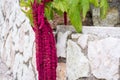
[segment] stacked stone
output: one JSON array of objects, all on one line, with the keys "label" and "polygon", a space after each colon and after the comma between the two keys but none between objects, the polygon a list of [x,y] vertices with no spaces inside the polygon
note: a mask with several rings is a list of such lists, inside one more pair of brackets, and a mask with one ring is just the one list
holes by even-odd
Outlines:
[{"label": "stacked stone", "polygon": [[65,69],[61,73],[65,71],[66,71],[66,74],[62,75],[60,79],[59,80],[63,78],[63,76],[65,80],[117,80],[120,78],[119,69],[119,63],[120,53],[119,55],[120,49],[120,28],[112,27],[86,27],[88,26],[83,27],[83,34],[77,33],[75,31],[72,26],[58,26],[57,29],[57,49],[58,57],[62,57],[66,59],[66,68],[62,64],[60,65],[61,69]]}]

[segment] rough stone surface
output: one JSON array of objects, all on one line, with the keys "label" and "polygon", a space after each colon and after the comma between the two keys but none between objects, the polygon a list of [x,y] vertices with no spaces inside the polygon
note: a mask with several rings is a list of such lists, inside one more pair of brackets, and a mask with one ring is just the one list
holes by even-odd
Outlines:
[{"label": "rough stone surface", "polygon": [[[119,60],[120,56],[119,51],[120,53],[120,28],[118,27],[91,27],[83,26],[83,34],[75,33],[73,30],[71,36],[70,34],[67,41],[67,50],[66,65],[66,69],[67,75],[66,73],[67,80],[118,80],[118,77],[120,80],[120,62]],[[70,32],[72,28],[71,27],[73,26],[70,26],[69,28]],[[63,29],[60,30],[64,30],[65,29],[64,27],[66,26],[62,26]],[[88,68],[89,66],[89,70]]]},{"label": "rough stone surface", "polygon": [[96,38],[102,38],[111,37],[120,38],[120,27],[104,27],[92,26],[94,27],[90,26],[92,27],[84,26],[83,27],[83,32],[82,30],[83,34],[88,34],[92,36],[96,36]]},{"label": "rough stone surface", "polygon": [[0,80],[12,80],[13,76],[11,76],[9,71],[7,70],[9,69],[4,62],[0,59]]},{"label": "rough stone surface", "polygon": [[[20,9],[19,4],[19,0],[0,0],[0,60],[1,58],[0,65],[0,80],[37,80],[37,73],[35,63],[35,56],[34,39],[34,33],[30,25],[28,20],[24,14]],[[2,68],[2,72],[1,70]]]},{"label": "rough stone surface", "polygon": [[66,63],[58,63],[57,70],[57,80],[66,80]]},{"label": "rough stone surface", "polygon": [[70,36],[72,32],[75,32],[75,28],[74,30],[73,26],[72,26],[58,25],[57,28],[56,33],[57,31],[57,56],[60,57],[66,58],[66,50],[68,37]]},{"label": "rough stone surface", "polygon": [[88,60],[81,51],[81,49],[76,43],[71,40],[68,40],[67,45],[67,64],[66,62],[67,68],[67,74],[68,80],[75,80],[80,78],[81,77],[88,77],[89,75],[89,64]]},{"label": "rough stone surface", "polygon": [[119,73],[119,63],[120,53],[119,55],[120,51],[120,39],[109,37],[110,38],[106,38],[101,40],[97,40],[89,42],[88,47],[88,57],[90,61],[91,71],[94,76],[99,79],[114,80],[118,80],[119,76],[120,78]]},{"label": "rough stone surface", "polygon": [[71,34],[71,38],[73,39],[77,39],[82,35],[78,33],[74,33],[76,34]]},{"label": "rough stone surface", "polygon": [[64,32],[58,32],[57,35],[57,56],[60,57],[66,57],[66,47],[67,43],[66,45],[68,37],[71,33],[71,31],[65,31],[67,32],[62,33]]},{"label": "rough stone surface", "polygon": [[93,22],[94,26],[114,26],[119,23],[120,18],[118,9],[114,8],[110,8],[110,9],[107,13],[107,15],[105,19],[101,19],[100,16],[100,9],[98,8],[93,8],[92,13],[93,18]]},{"label": "rough stone surface", "polygon": [[74,27],[70,25],[58,25],[57,28],[57,32],[66,32],[67,31],[76,32]]},{"label": "rough stone surface", "polygon": [[84,34],[80,36],[77,43],[81,46],[82,49],[85,49],[87,46],[88,39],[88,35],[84,35]]}]

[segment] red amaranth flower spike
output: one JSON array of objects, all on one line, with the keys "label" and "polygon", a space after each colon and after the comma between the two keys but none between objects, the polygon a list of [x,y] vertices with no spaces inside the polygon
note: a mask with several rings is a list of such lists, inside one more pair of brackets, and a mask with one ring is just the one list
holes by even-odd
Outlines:
[{"label": "red amaranth flower spike", "polygon": [[34,24],[34,29],[33,27],[35,34],[36,50],[36,61],[38,73],[38,80],[56,80],[56,74],[57,60],[55,39],[51,28],[50,25],[44,15],[44,13],[45,3],[48,2],[53,1],[51,0],[44,0],[45,2],[40,3],[40,4],[36,2],[38,1],[34,0],[34,3],[32,5],[33,12]]},{"label": "red amaranth flower spike", "polygon": [[64,12],[64,24],[67,25],[67,12]]}]

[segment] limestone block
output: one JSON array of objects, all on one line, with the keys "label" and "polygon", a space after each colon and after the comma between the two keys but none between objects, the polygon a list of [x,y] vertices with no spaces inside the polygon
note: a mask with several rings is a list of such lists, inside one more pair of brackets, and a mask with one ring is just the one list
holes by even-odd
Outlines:
[{"label": "limestone block", "polygon": [[65,31],[67,32],[62,33],[64,32],[58,32],[57,37],[57,56],[60,57],[66,57],[66,48],[68,37],[71,33],[71,31]]},{"label": "limestone block", "polygon": [[71,38],[73,39],[77,39],[83,34],[76,33],[75,34],[71,34]]},{"label": "limestone block", "polygon": [[96,35],[96,38],[94,39],[100,38],[98,39],[103,38],[111,37],[120,38],[120,27],[108,27],[102,26],[104,27],[94,26],[90,26],[92,27],[87,26],[83,26],[83,34],[88,34],[95,37]]},{"label": "limestone block", "polygon": [[88,39],[88,35],[84,35],[84,34],[80,36],[77,43],[81,46],[82,49],[85,49],[87,47]]},{"label": "limestone block", "polygon": [[89,62],[86,56],[83,55],[85,54],[81,52],[81,48],[74,42],[72,40],[68,40],[67,45],[67,64],[66,62],[67,68],[67,74],[68,80],[76,80],[82,77],[88,77],[89,75]]},{"label": "limestone block", "polygon": [[[25,15],[21,10],[19,4],[19,0],[0,0],[0,58],[2,62],[0,62],[1,65],[3,62],[6,67],[5,69],[5,67],[0,65],[0,80],[37,80],[37,74],[35,56],[35,46],[34,42],[35,38],[34,37],[34,33],[31,27],[30,23],[28,19]],[[1,71],[2,69],[2,73]]]},{"label": "limestone block", "polygon": [[118,80],[119,76],[120,78],[119,73],[119,66],[120,62],[119,64],[120,53],[119,55],[120,51],[120,39],[110,37],[108,38],[104,38],[106,39],[92,41],[88,43],[88,57],[90,61],[91,71],[94,76],[99,79],[114,80]]}]

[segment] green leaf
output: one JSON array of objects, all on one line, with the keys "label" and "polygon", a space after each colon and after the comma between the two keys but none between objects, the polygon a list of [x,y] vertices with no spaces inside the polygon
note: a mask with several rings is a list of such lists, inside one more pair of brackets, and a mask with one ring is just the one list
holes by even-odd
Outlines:
[{"label": "green leaf", "polygon": [[[90,7],[90,4],[92,4],[96,7],[100,7],[101,18],[104,18],[106,16],[108,8],[108,5],[107,0],[54,0],[53,2],[47,3],[45,5],[45,15],[47,18],[48,19],[52,19],[53,17],[53,12],[59,13],[57,14],[59,15],[63,15],[63,12],[67,12],[69,17],[72,24],[75,28],[77,32],[82,32],[82,17],[83,19],[85,18],[88,11]],[[30,9],[31,10],[25,11],[27,10],[23,11],[27,16],[30,20],[31,25],[33,25],[33,18],[31,12],[32,12],[31,3],[32,2],[33,4],[34,0],[20,0],[20,6],[22,7],[26,7]],[[42,0],[37,0],[38,3],[42,2],[40,1]]]},{"label": "green leaf", "polygon": [[45,16],[46,16],[48,20],[52,20],[53,18],[53,12],[51,7],[47,8],[49,7],[45,8]]},{"label": "green leaf", "polygon": [[41,0],[37,0],[39,4],[41,1]]},{"label": "green leaf", "polygon": [[45,12],[45,16],[48,20],[52,20],[53,18],[53,7],[51,2],[47,3],[46,2]]},{"label": "green leaf", "polygon": [[33,19],[32,10],[30,8],[30,10],[26,12],[26,16],[29,18],[30,22],[30,23],[33,27]]},{"label": "green leaf", "polygon": [[63,12],[60,10],[56,10],[58,9],[53,8],[55,13],[56,13],[61,16],[63,16]]},{"label": "green leaf", "polygon": [[24,2],[21,2],[20,5],[22,7],[29,7],[29,4]]},{"label": "green leaf", "polygon": [[79,4],[80,0],[66,0],[69,5],[69,7],[73,6],[78,5],[78,2]]},{"label": "green leaf", "polygon": [[90,6],[89,4],[89,0],[80,0],[82,10],[83,20],[85,18]]},{"label": "green leaf", "polygon": [[54,1],[52,5],[53,5],[53,8],[56,8],[58,11],[67,12],[68,8],[68,4],[67,1],[63,0],[58,0]]},{"label": "green leaf", "polygon": [[20,0],[20,6],[23,7],[31,7],[31,5],[30,0],[26,1],[22,0]]},{"label": "green leaf", "polygon": [[100,16],[101,18],[105,18],[106,17],[107,11],[109,7],[107,0],[101,0],[100,3]]},{"label": "green leaf", "polygon": [[30,23],[33,27],[33,19],[32,10],[31,9],[27,11],[22,10],[26,15],[29,19],[30,21]]},{"label": "green leaf", "polygon": [[73,6],[75,7],[71,7],[69,11],[68,15],[72,24],[75,28],[77,32],[82,32],[82,23],[80,14],[79,7],[77,6]]},{"label": "green leaf", "polygon": [[89,0],[90,4],[92,4],[96,7],[99,7],[99,1],[97,0]]},{"label": "green leaf", "polygon": [[34,1],[35,0],[31,0],[32,4]]}]

